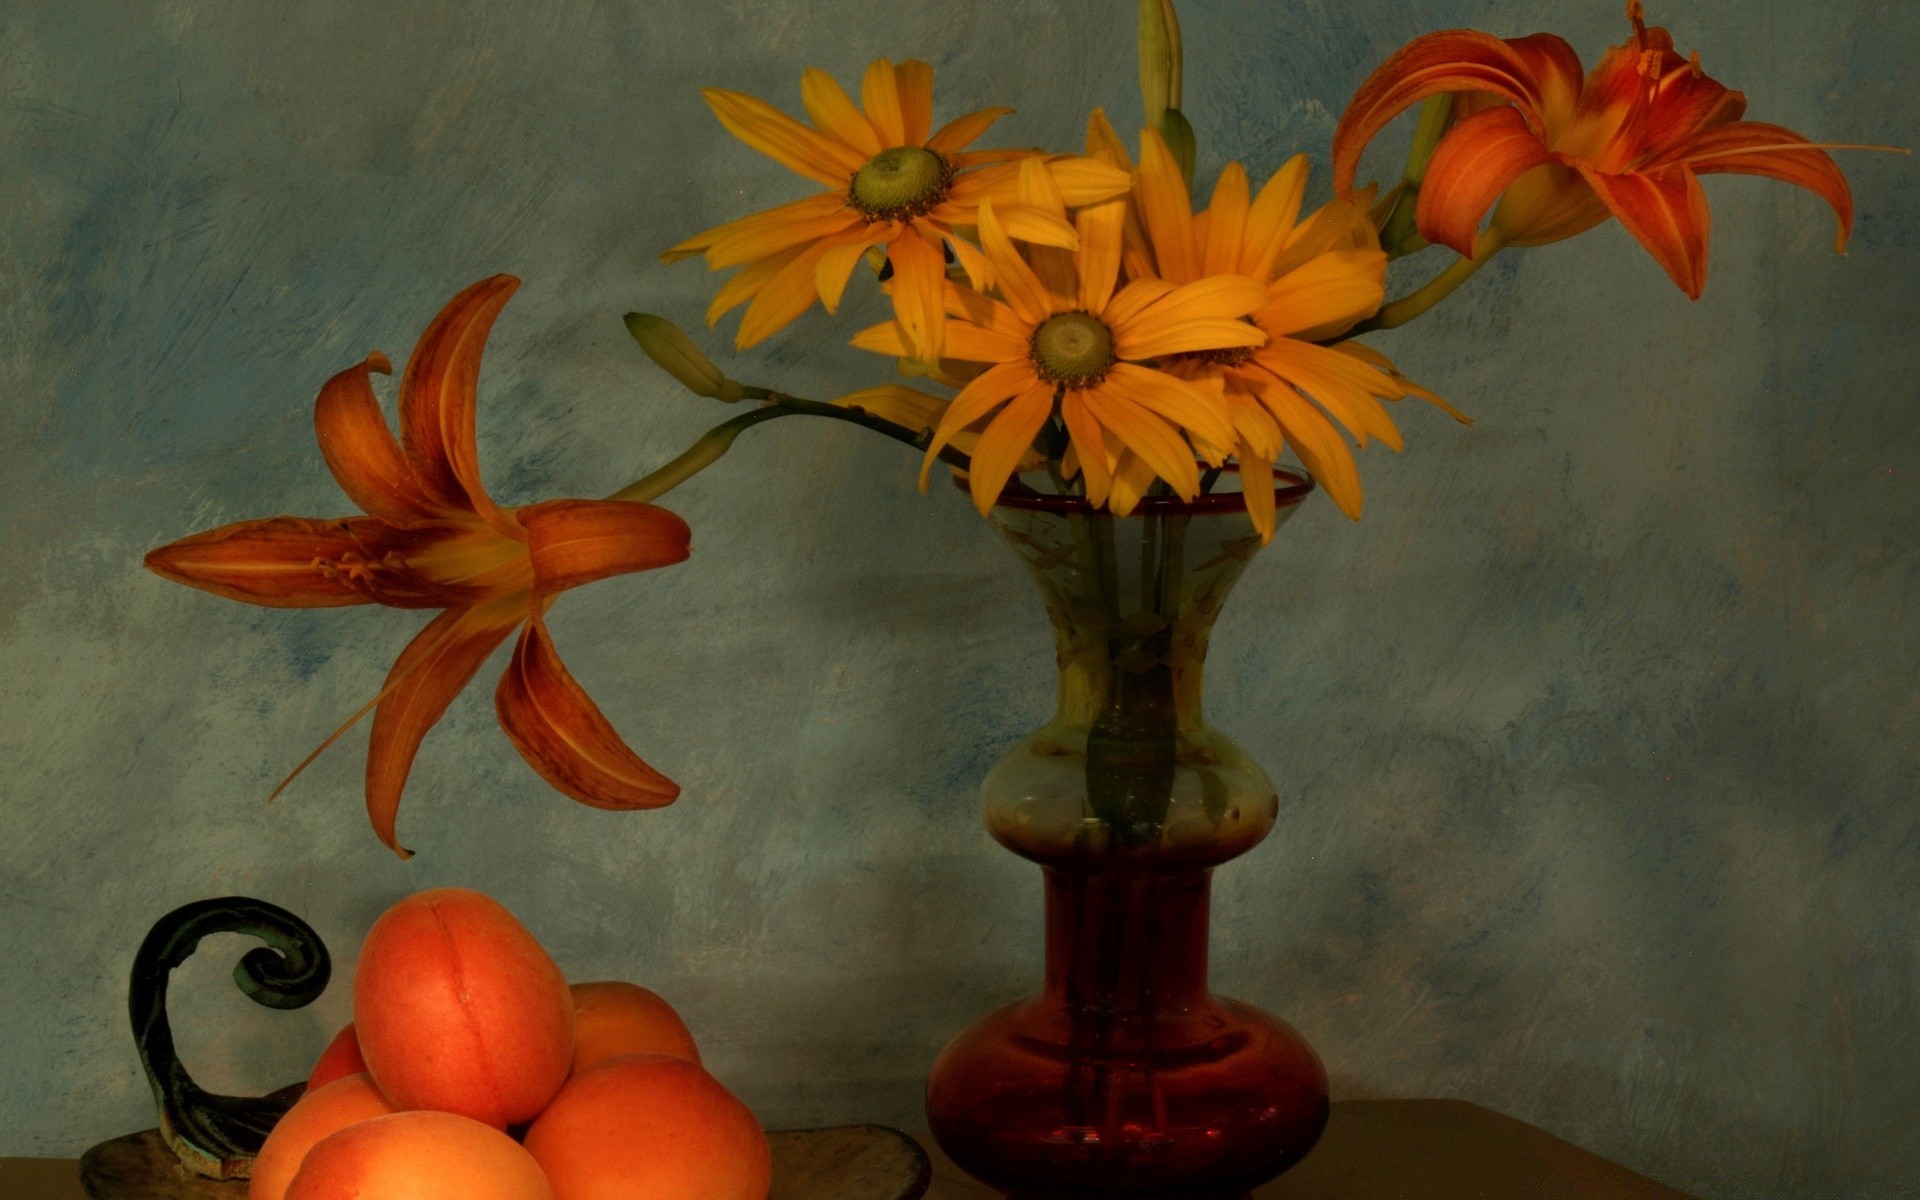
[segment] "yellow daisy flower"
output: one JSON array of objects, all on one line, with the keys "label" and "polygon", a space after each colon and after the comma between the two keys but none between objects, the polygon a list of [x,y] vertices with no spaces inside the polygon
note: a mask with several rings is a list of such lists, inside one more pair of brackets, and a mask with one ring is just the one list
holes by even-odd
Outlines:
[{"label": "yellow daisy flower", "polygon": [[[828,73],[813,68],[803,73],[802,96],[812,128],[753,97],[722,89],[703,89],[703,96],[735,137],[830,190],[731,222],[684,241],[661,256],[668,264],[699,253],[712,269],[741,268],[717,293],[707,313],[710,326],[743,302],[748,305],[737,334],[736,347],[746,349],[785,327],[820,300],[830,312],[836,310],[853,269],[870,248],[881,247],[893,265],[892,298],[910,357],[932,363],[942,354],[945,321],[946,247],[978,286],[987,286],[986,261],[957,231],[974,227],[979,202],[999,192],[1004,226],[1027,240],[1071,248],[1076,234],[1063,219],[1018,205],[1010,194],[1015,160],[1031,156],[1027,152],[966,150],[1010,108],[997,107],[966,114],[932,133],[933,71],[925,62],[879,59],[865,72],[860,108]],[[1046,169],[1070,204],[1097,203],[1125,193],[1132,181],[1106,164],[1068,156],[1042,156]]]},{"label": "yellow daisy flower", "polygon": [[1231,443],[1202,448],[1211,454],[1230,449],[1238,460],[1250,514],[1265,539],[1274,533],[1272,464],[1289,445],[1347,516],[1358,518],[1364,498],[1355,462],[1335,420],[1363,447],[1374,437],[1399,452],[1404,442],[1380,401],[1419,395],[1464,422],[1466,418],[1432,393],[1402,378],[1387,358],[1353,342],[1327,346],[1314,343],[1339,336],[1378,311],[1384,299],[1387,259],[1361,206],[1341,199],[1299,220],[1307,173],[1304,155],[1287,162],[1253,198],[1246,172],[1237,162],[1221,171],[1207,211],[1195,217],[1181,169],[1156,131],[1145,132],[1134,197],[1159,276],[1175,284],[1231,272],[1266,282],[1266,300],[1249,318],[1268,336],[1259,346],[1200,352],[1162,365],[1189,380],[1220,380],[1235,432]]},{"label": "yellow daisy flower", "polygon": [[[981,244],[1002,299],[954,287],[948,290],[947,356],[985,366],[942,413],[923,466],[922,487],[941,448],[984,421],[972,453],[969,488],[982,514],[990,509],[1038,436],[1051,425],[1081,467],[1089,501],[1126,515],[1158,477],[1188,500],[1200,492],[1195,445],[1230,446],[1235,436],[1219,380],[1182,380],[1149,365],[1163,357],[1259,345],[1266,335],[1241,319],[1265,301],[1267,292],[1256,280],[1228,273],[1176,284],[1150,278],[1119,285],[1126,203],[1119,199],[1080,209],[1077,218],[1078,248],[1033,245],[1018,251],[989,200],[978,209]],[[1065,219],[1068,202],[1040,161],[1028,160],[1018,168],[1017,201]],[[908,351],[899,323],[889,322],[861,332],[854,345],[896,357]]]}]

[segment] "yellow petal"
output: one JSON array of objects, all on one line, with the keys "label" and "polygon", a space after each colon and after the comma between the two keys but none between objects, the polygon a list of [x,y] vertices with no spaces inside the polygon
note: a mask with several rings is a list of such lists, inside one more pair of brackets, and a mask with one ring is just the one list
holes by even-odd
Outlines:
[{"label": "yellow petal", "polygon": [[993,507],[1018,464],[1031,450],[1035,438],[1052,413],[1054,387],[1043,382],[1037,382],[1010,401],[985,429],[972,451],[969,484],[974,503],[983,516]]},{"label": "yellow petal", "polygon": [[885,145],[890,148],[906,144],[905,119],[898,87],[898,75],[890,59],[882,58],[874,61],[866,71],[862,86],[862,103],[867,116],[879,133]]},{"label": "yellow petal", "polygon": [[1169,374],[1128,363],[1119,363],[1112,368],[1102,386],[1107,392],[1126,399],[1184,430],[1190,430],[1216,447],[1229,448],[1236,440],[1233,424],[1228,413],[1220,378],[1183,380]]},{"label": "yellow petal", "polygon": [[853,102],[844,89],[829,73],[815,68],[809,68],[803,73],[802,84],[803,104],[816,127],[824,133],[846,143],[869,158],[879,154],[883,148],[878,131]]},{"label": "yellow petal", "polygon": [[1067,226],[1067,203],[1061,190],[1041,157],[1031,157],[1021,161],[1016,177],[1016,200],[1021,205],[1039,210],[1054,218],[1060,225]]},{"label": "yellow petal", "polygon": [[931,362],[942,357],[946,324],[944,294],[946,280],[944,256],[938,246],[931,244],[917,231],[909,231],[893,239],[888,245],[889,256],[894,268],[891,289],[896,318],[905,332],[912,357]]},{"label": "yellow petal", "polygon": [[1031,268],[1014,248],[995,213],[990,201],[981,205],[979,216],[982,247],[992,265],[996,280],[1007,301],[1017,315],[1030,326],[1036,326],[1053,313],[1046,290]]},{"label": "yellow petal", "polygon": [[1193,238],[1191,201],[1181,169],[1156,129],[1148,129],[1142,133],[1142,159],[1133,193],[1154,252],[1160,277],[1180,285],[1198,279],[1202,273],[1198,249]]},{"label": "yellow petal", "polygon": [[747,265],[726,281],[717,292],[709,306],[705,316],[710,329],[729,311],[753,298],[766,283],[802,254],[806,247],[795,247],[790,250]]},{"label": "yellow petal", "polygon": [[911,356],[905,332],[897,320],[889,320],[860,331],[851,340],[850,344],[857,348],[891,357],[902,358]]},{"label": "yellow petal", "polygon": [[852,272],[869,249],[885,235],[885,229],[868,226],[858,231],[852,236],[830,245],[815,268],[815,287],[826,311],[836,312]]},{"label": "yellow petal", "polygon": [[1306,331],[1346,327],[1377,312],[1385,296],[1385,255],[1380,251],[1348,250],[1327,252],[1278,278],[1269,286],[1267,301],[1254,316],[1261,326],[1276,336],[1296,335]]},{"label": "yellow petal", "polygon": [[1009,107],[999,106],[981,110],[961,116],[946,124],[926,142],[926,148],[950,159],[974,141],[1002,117],[1016,111]]},{"label": "yellow petal", "polygon": [[896,89],[903,116],[903,142],[907,145],[920,146],[927,141],[931,127],[933,107],[933,69],[924,61],[909,59],[896,66]]},{"label": "yellow petal", "polygon": [[1237,163],[1229,163],[1222,171],[1215,186],[1202,233],[1202,270],[1207,274],[1234,274],[1240,271],[1250,204],[1249,182],[1244,169]]},{"label": "yellow petal", "polygon": [[946,357],[968,361],[992,363],[1017,361],[1027,357],[1028,344],[1021,339],[1002,332],[963,321],[953,321],[947,326]]},{"label": "yellow petal", "polygon": [[1047,169],[1068,206],[1076,208],[1116,198],[1128,192],[1133,181],[1128,172],[1091,158],[1076,156],[1058,156],[1047,159]]},{"label": "yellow petal", "polygon": [[1267,342],[1267,335],[1257,327],[1237,319],[1221,318],[1197,318],[1178,322],[1143,321],[1134,323],[1125,334],[1115,333],[1115,353],[1123,360],[1139,362],[1172,355],[1224,348],[1257,346]]},{"label": "yellow petal", "polygon": [[1106,381],[1081,391],[1089,412],[1125,446],[1146,463],[1183,498],[1190,499],[1197,494],[1199,481],[1197,464],[1190,447],[1169,422],[1133,401],[1112,386],[1114,376],[1110,375]]},{"label": "yellow petal", "polygon": [[1041,208],[1016,203],[996,206],[995,212],[1009,237],[1033,244],[1058,247],[1070,250],[1077,248],[1078,240],[1074,227],[1065,220],[1064,211],[1057,213]]},{"label": "yellow petal", "polygon": [[[1233,275],[1206,276],[1167,292],[1142,311],[1114,325],[1116,338],[1123,338],[1135,333],[1188,321],[1206,319],[1233,319],[1253,313],[1269,300],[1268,290],[1249,277]],[[1226,344],[1258,344],[1258,340]]]},{"label": "yellow petal", "polygon": [[1103,109],[1095,108],[1090,115],[1086,132],[1085,147],[1087,156],[1123,171],[1131,171],[1132,163],[1128,152],[1106,116]]},{"label": "yellow petal", "polygon": [[806,248],[762,285],[744,314],[736,338],[736,349],[745,350],[789,325],[810,307],[817,297],[816,268],[828,249],[826,245],[818,244]]},{"label": "yellow petal", "polygon": [[701,92],[725,128],[742,141],[802,175],[835,189],[847,189],[854,173],[866,160],[851,146],[818,133],[755,97],[723,89],[707,88]]},{"label": "yellow petal", "polygon": [[1078,262],[1079,306],[1089,313],[1099,313],[1106,309],[1113,295],[1121,263],[1127,203],[1122,198],[1081,209],[1076,218],[1081,247]]},{"label": "yellow petal", "polygon": [[1296,155],[1271,176],[1249,210],[1244,238],[1246,255],[1240,267],[1242,272],[1262,280],[1270,278],[1271,268],[1297,223],[1309,171],[1306,155]]},{"label": "yellow petal", "polygon": [[1028,363],[1020,362],[995,365],[968,384],[947,408],[928,447],[922,466],[919,483],[922,490],[926,488],[930,471],[940,451],[962,431],[1020,393],[1034,386],[1038,378]]},{"label": "yellow petal", "polygon": [[1341,510],[1350,518],[1359,519],[1363,506],[1363,494],[1359,477],[1351,452],[1327,418],[1316,408],[1287,386],[1278,384],[1261,392],[1261,400],[1275,417],[1296,454]]},{"label": "yellow petal", "polygon": [[1095,507],[1105,504],[1112,480],[1111,465],[1105,430],[1086,407],[1083,390],[1068,390],[1061,400],[1061,412],[1071,440],[1070,452],[1085,475],[1086,498]]},{"label": "yellow petal", "polygon": [[850,393],[831,401],[835,406],[859,410],[912,431],[933,429],[950,402],[899,384],[887,384]]}]

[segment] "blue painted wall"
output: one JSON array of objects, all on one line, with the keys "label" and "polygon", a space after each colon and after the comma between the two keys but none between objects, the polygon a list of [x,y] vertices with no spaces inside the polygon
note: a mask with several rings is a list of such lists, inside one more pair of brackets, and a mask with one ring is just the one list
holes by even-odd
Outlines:
[{"label": "blue painted wall", "polygon": [[[169,586],[138,567],[148,547],[246,516],[347,512],[313,447],[309,406],[322,379],[377,346],[399,358],[446,297],[495,270],[527,280],[496,333],[484,373],[481,442],[489,486],[507,503],[607,492],[675,453],[719,415],[641,362],[617,318],[643,307],[695,324],[713,283],[697,265],[658,266],[664,245],[806,187],[720,132],[695,89],[721,83],[796,109],[803,65],[851,76],[882,53],[936,64],[941,114],[1012,102],[1008,141],[1073,147],[1091,104],[1132,117],[1131,6],[1115,0],[879,4],[873,0],[340,1],[297,5],[69,0],[0,6],[0,780],[0,1154],[67,1154],[151,1120],[123,1018],[123,976],[145,926],[178,902],[237,891],[308,915],[344,960],[385,904],[427,885],[485,887],[518,911],[576,977],[630,976],[679,1002],[720,1074],[772,1123],[914,1119],[919,1077],[950,1031],[1034,982],[1038,879],[979,830],[973,785],[1051,702],[1047,630],[1026,581],[955,493],[915,494],[910,457],[851,428],[771,427],[671,500],[697,531],[690,564],[569,594],[551,619],[561,650],[613,720],[687,795],[662,813],[609,816],[551,794],[494,727],[487,672],[425,744],[401,823],[420,858],[401,865],[372,839],[360,808],[361,739],[351,737],[269,807],[268,789],[376,686],[420,618],[387,610],[260,611]],[[1220,874],[1216,955],[1219,986],[1290,1016],[1320,1047],[1342,1096],[1465,1096],[1708,1196],[1888,1195],[1920,1189],[1920,864],[1915,276],[1916,172],[1909,159],[1851,156],[1861,224],[1843,259],[1818,200],[1762,180],[1710,179],[1715,227],[1709,294],[1689,304],[1617,226],[1501,263],[1435,315],[1375,342],[1479,419],[1473,430],[1408,409],[1406,454],[1366,454],[1368,518],[1354,525],[1317,499],[1248,575],[1216,638],[1209,710],[1268,765],[1287,801],[1271,843]],[[1564,33],[1590,58],[1627,29],[1613,0],[1191,0],[1188,91],[1206,175],[1233,156],[1264,172],[1298,149],[1323,159],[1338,112],[1371,65],[1414,34],[1449,25]],[[1655,12],[1764,118],[1837,141],[1920,142],[1909,85],[1920,36],[1910,0],[1670,0]],[[189,1059],[213,1085],[264,1088],[298,1076],[348,1010],[344,988],[297,1015],[253,1010],[222,980],[238,942],[198,958],[179,984]],[[819,396],[885,379],[884,365],[843,346],[881,308],[866,295],[740,361],[735,373]]]}]

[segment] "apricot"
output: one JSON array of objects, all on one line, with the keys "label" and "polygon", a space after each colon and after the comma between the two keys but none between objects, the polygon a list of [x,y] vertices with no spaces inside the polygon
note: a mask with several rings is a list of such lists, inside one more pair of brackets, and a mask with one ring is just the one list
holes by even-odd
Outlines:
[{"label": "apricot", "polygon": [[283,1200],[288,1187],[309,1151],[320,1141],[341,1130],[374,1117],[389,1115],[397,1111],[366,1074],[352,1074],[309,1091],[275,1125],[253,1163],[248,1195],[250,1200]]},{"label": "apricot", "polygon": [[367,1071],[367,1066],[361,1054],[354,1025],[350,1022],[335,1035],[316,1062],[306,1086],[309,1094],[335,1080]]},{"label": "apricot", "polygon": [[430,1109],[456,1114],[502,1129],[538,1116],[564,1084],[572,1064],[574,1005],[563,974],[534,937],[499,903],[476,891],[449,888],[424,891],[398,902],[377,920],[364,941],[355,977],[354,1016],[360,1050],[379,1087],[402,1109]]},{"label": "apricot", "polygon": [[574,1076],[527,1132],[524,1146],[544,1171],[558,1200],[766,1200],[771,1186],[771,1158],[767,1139],[750,1110],[696,1063],[670,1055],[644,1054],[611,1059]]},{"label": "apricot", "polygon": [[538,1165],[525,1150],[504,1133],[465,1117],[442,1112],[408,1111],[366,1120],[326,1137],[312,1148],[287,1190],[285,1200],[553,1200],[553,1194]]},{"label": "apricot", "polygon": [[640,1053],[668,1054],[700,1063],[699,1051],[688,1029],[675,1010],[655,992],[620,980],[573,984],[571,990],[575,1005],[575,1036],[572,1069],[575,1074],[609,1059]]}]

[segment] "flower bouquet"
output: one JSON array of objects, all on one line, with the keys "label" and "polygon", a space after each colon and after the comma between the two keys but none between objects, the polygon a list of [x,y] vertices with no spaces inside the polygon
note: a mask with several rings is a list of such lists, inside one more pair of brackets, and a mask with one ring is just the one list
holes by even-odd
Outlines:
[{"label": "flower bouquet", "polygon": [[[1331,198],[1309,206],[1310,165],[1298,155],[1260,181],[1230,162],[1195,203],[1196,133],[1182,113],[1183,54],[1172,0],[1140,0],[1142,123],[1132,140],[1096,109],[1078,153],[985,145],[1006,107],[938,119],[932,67],[918,60],[873,62],[854,95],[822,70],[801,75],[805,122],[757,98],[716,88],[704,95],[725,130],[810,182],[809,194],[685,239],[662,256],[730,272],[705,313],[710,328],[742,308],[733,341],[742,350],[776,336],[816,304],[834,312],[853,287],[878,287],[891,315],[852,339],[877,356],[874,382],[826,400],[733,379],[668,318],[632,312],[625,323],[645,354],[697,395],[745,407],[671,461],[609,496],[504,507],[483,486],[474,428],[482,348],[518,281],[495,275],[457,294],[421,335],[399,381],[396,437],[371,378],[393,369],[378,351],[324,383],[314,413],[322,457],[362,516],[254,520],[186,537],[147,556],[158,574],[226,597],[272,606],[380,605],[439,610],[399,655],[379,693],[320,749],[371,712],[365,800],[376,835],[403,856],[396,814],[421,739],[510,633],[518,639],[495,693],[499,724],[530,766],[559,791],[598,808],[645,809],[671,803],[679,789],[632,751],[561,661],[543,617],[566,589],[687,559],[689,526],[656,502],[719,460],[748,428],[793,416],[852,423],[900,443],[919,459],[921,487],[950,475],[1033,575],[1055,629],[1058,711],[992,769],[983,789],[987,828],[1047,878],[1045,989],[962,1032],[933,1067],[928,1117],[948,1154],[984,1181],[1019,1194],[1239,1197],[1310,1150],[1327,1117],[1326,1073],[1307,1042],[1281,1021],[1206,988],[1209,872],[1258,843],[1273,825],[1279,797],[1258,764],[1201,716],[1208,633],[1240,571],[1316,488],[1356,519],[1364,500],[1354,449],[1403,443],[1389,406],[1412,397],[1464,422],[1465,415],[1360,338],[1419,318],[1503,253],[1562,240],[1616,218],[1690,297],[1705,287],[1709,216],[1701,175],[1762,174],[1814,192],[1833,207],[1842,249],[1854,220],[1848,184],[1824,147],[1778,125],[1744,120],[1745,96],[1720,84],[1630,3],[1631,33],[1588,70],[1565,40],[1452,30],[1415,39],[1368,76],[1339,122],[1331,151]],[[1385,185],[1361,184],[1363,152],[1397,116],[1418,109],[1409,150]]]}]

